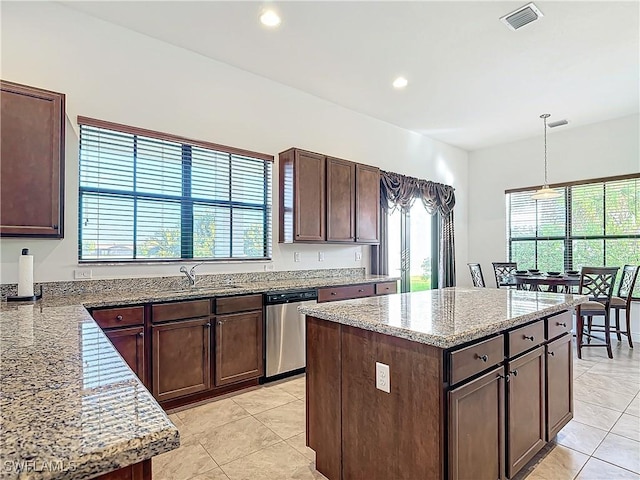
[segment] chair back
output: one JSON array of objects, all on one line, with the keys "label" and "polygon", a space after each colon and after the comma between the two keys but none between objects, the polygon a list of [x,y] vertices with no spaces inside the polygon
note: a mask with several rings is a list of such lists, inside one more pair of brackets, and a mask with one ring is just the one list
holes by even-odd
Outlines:
[{"label": "chair back", "polygon": [[486,287],[483,276],[480,263],[470,263],[468,264],[470,271],[474,287]]},{"label": "chair back", "polygon": [[624,265],[622,275],[618,289],[617,296],[628,301],[631,299],[637,278],[640,267],[636,265]]},{"label": "chair back", "polygon": [[496,285],[499,289],[500,286],[505,284],[503,277],[512,275],[516,272],[517,268],[517,262],[492,262],[493,267],[496,281]]},{"label": "chair back", "polygon": [[579,294],[589,296],[590,300],[596,301],[602,303],[608,308],[610,303],[616,276],[620,267],[582,267],[579,288]]}]

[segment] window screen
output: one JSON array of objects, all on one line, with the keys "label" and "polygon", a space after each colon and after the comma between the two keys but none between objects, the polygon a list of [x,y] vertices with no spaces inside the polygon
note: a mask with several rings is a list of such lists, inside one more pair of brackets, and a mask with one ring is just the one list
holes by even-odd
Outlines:
[{"label": "window screen", "polygon": [[[535,190],[506,192],[507,221],[508,259],[517,263],[520,269],[537,268],[544,271],[578,270],[583,266],[622,266],[626,264],[640,264],[640,175],[629,176],[576,183],[555,188],[562,194],[559,198],[535,201],[531,197]],[[640,285],[635,292],[640,292]]]},{"label": "window screen", "polygon": [[206,144],[164,134],[146,131],[142,135],[133,128],[80,117],[79,184],[79,260],[84,261],[140,261],[190,259],[228,260],[233,259],[266,259],[271,257],[271,184],[272,157],[219,146],[208,148]]}]

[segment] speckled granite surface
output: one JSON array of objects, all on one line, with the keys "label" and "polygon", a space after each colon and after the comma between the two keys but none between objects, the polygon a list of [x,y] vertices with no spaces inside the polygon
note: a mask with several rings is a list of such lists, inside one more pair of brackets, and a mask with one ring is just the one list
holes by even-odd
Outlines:
[{"label": "speckled granite surface", "polygon": [[587,300],[585,296],[486,288],[465,288],[457,287],[445,289],[341,301],[298,307],[301,312],[318,318],[398,337],[442,348],[450,348],[570,308]]},{"label": "speckled granite surface", "polygon": [[179,446],[179,433],[164,412],[118,354],[101,330],[81,305],[48,307],[38,304],[17,305],[3,303],[0,307],[0,479],[49,479],[62,478],[84,479],[150,458]]}]

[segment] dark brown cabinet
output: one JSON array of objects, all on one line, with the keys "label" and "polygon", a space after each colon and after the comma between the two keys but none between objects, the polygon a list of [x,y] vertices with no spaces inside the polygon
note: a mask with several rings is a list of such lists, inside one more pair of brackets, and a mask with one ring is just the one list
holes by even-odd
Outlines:
[{"label": "dark brown cabinet", "polygon": [[355,169],[356,184],[355,189],[356,237],[356,241],[360,243],[370,243],[375,244],[379,243],[380,190],[380,173],[378,168],[366,165],[356,164]]},{"label": "dark brown cabinet", "polygon": [[350,243],[375,244],[379,243],[380,192],[379,168],[293,148],[279,154],[280,172],[280,222],[280,242],[285,243],[299,242],[318,243]]},{"label": "dark brown cabinet", "polygon": [[153,324],[152,329],[152,389],[154,397],[160,402],[174,398],[189,395],[208,390],[211,386],[210,323],[209,317],[190,320],[184,320],[160,324]]},{"label": "dark brown cabinet", "polygon": [[356,196],[356,165],[352,162],[330,157],[326,159],[327,183],[327,241],[334,242],[355,242],[356,212],[355,206]]},{"label": "dark brown cabinet", "polygon": [[124,467],[108,473],[95,477],[98,480],[151,480],[152,477],[151,458],[138,463]]},{"label": "dark brown cabinet", "polygon": [[140,379],[144,383],[146,383],[145,352],[145,348],[144,327],[123,328],[110,330],[105,332],[106,335],[110,340],[116,349],[134,372]]},{"label": "dark brown cabinet", "polygon": [[264,372],[263,365],[263,351],[262,347],[263,339],[262,329],[263,325],[262,311],[256,311],[232,314],[216,317],[215,330],[215,386],[221,386],[262,376]]},{"label": "dark brown cabinet", "polygon": [[546,441],[552,440],[557,434],[573,417],[572,364],[572,352],[571,335],[565,335],[546,345],[546,402],[547,412]]},{"label": "dark brown cabinet", "polygon": [[507,385],[507,416],[508,422],[507,437],[507,477],[512,478],[545,444],[545,363],[544,346],[539,346],[532,351],[507,363],[508,380]]},{"label": "dark brown cabinet", "polygon": [[64,164],[65,105],[65,94],[58,93],[8,82],[1,80],[0,139],[0,217],[2,221],[0,228],[0,236],[25,237],[29,236],[57,238],[63,238]]},{"label": "dark brown cabinet", "polygon": [[465,480],[477,478],[497,480],[504,478],[504,454],[505,450],[504,425],[504,383],[503,366],[495,368],[484,375],[460,387],[453,389],[449,393],[449,478],[453,480]]},{"label": "dark brown cabinet", "polygon": [[297,149],[291,149],[279,155],[280,195],[280,242],[322,242],[326,239],[325,230],[326,217],[325,202],[325,173],[326,169],[325,156]]}]

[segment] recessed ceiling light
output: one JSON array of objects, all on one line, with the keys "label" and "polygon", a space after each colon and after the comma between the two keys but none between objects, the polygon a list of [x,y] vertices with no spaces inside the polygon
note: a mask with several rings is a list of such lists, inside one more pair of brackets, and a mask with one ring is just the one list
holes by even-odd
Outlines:
[{"label": "recessed ceiling light", "polygon": [[400,76],[396,78],[393,82],[393,87],[397,89],[401,89],[406,87],[408,84],[408,82],[406,78]]},{"label": "recessed ceiling light", "polygon": [[260,16],[260,20],[263,25],[270,27],[277,27],[281,22],[281,18],[274,10],[268,9],[269,10],[264,10]]}]

